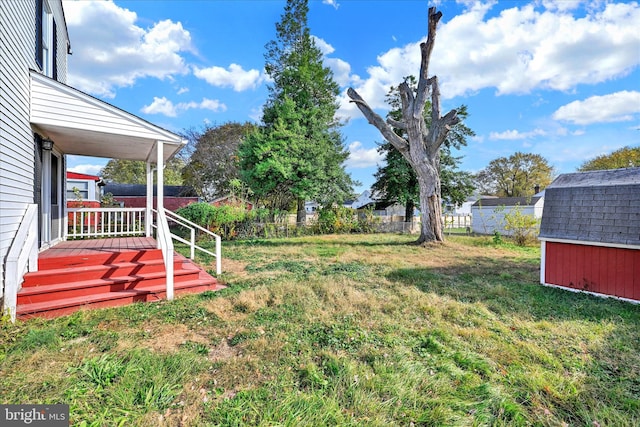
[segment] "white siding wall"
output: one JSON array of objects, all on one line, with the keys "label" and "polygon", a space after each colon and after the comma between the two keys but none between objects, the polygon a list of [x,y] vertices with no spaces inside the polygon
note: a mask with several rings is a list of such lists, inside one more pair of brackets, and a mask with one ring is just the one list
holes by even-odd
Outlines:
[{"label": "white siding wall", "polygon": [[[39,70],[35,60],[35,0],[23,0],[19,1],[3,1],[0,10],[0,207],[0,286],[4,286],[4,262],[27,205],[34,202],[34,140],[29,121],[30,83],[29,68]],[[58,54],[58,76],[61,81],[66,80],[67,70],[66,48],[67,36],[60,0],[50,0],[49,3],[57,26]]]},{"label": "white siding wall", "polygon": [[[507,206],[503,208],[491,207],[484,206],[482,207],[474,206],[471,208],[472,218],[472,232],[480,234],[492,234],[496,231],[503,235],[509,235],[513,232],[504,229],[505,222],[504,215],[511,212],[514,208],[513,206]],[[542,199],[534,206],[525,206],[519,207],[523,215],[534,215],[537,219],[542,217],[543,204]]]}]

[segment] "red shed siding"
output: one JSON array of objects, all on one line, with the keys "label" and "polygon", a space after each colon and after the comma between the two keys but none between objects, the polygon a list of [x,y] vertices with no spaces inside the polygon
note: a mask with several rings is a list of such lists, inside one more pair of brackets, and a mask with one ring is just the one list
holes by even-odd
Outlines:
[{"label": "red shed siding", "polygon": [[574,244],[554,242],[546,242],[545,263],[545,283],[586,291],[631,299],[640,301],[640,249],[628,249]]}]

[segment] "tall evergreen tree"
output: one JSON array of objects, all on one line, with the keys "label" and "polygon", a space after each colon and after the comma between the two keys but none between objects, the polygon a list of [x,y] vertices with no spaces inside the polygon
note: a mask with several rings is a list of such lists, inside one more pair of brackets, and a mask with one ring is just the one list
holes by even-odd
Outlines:
[{"label": "tall evergreen tree", "polygon": [[298,222],[304,221],[305,215],[304,205],[306,200],[313,199],[321,202],[340,201],[351,194],[353,182],[344,169],[344,162],[348,156],[340,130],[341,124],[334,116],[339,106],[337,100],[339,88],[330,69],[322,64],[322,54],[311,36],[307,24],[308,0],[288,0],[280,22],[276,24],[276,39],[266,44],[265,69],[273,82],[269,87],[269,97],[263,109],[263,127],[244,140],[240,150],[241,175],[257,196],[267,197],[272,193],[280,200],[286,200],[283,193],[296,200]]},{"label": "tall evergreen tree", "polygon": [[[384,201],[391,203],[400,203],[405,205],[405,221],[412,221],[414,209],[419,203],[419,188],[418,181],[415,171],[398,150],[390,142],[386,141],[377,149],[385,157],[385,166],[379,167],[375,175],[376,181],[371,188],[381,195]],[[462,204],[473,191],[473,178],[470,173],[458,170],[460,158],[452,155],[451,148],[459,148],[467,145],[466,138],[476,134],[461,121],[451,127],[450,131],[440,148],[440,172],[442,201],[458,205]],[[392,87],[386,97],[386,101],[390,105],[391,109],[387,117],[393,121],[398,122],[402,119],[402,108],[399,87]],[[431,104],[427,102],[423,113],[425,122],[429,127],[431,118]],[[417,79],[413,76],[405,77],[405,83],[415,92],[417,88]],[[457,109],[459,117],[462,121],[468,117],[467,107],[463,105]],[[406,130],[399,128],[394,128],[394,132],[402,138],[406,138]]]}]

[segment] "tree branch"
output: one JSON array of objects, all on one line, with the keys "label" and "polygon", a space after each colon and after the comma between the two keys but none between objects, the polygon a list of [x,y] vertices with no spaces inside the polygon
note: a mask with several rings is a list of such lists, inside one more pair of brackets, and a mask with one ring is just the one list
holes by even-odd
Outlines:
[{"label": "tree branch", "polygon": [[404,155],[408,152],[409,143],[394,132],[390,125],[387,124],[381,116],[374,112],[357,92],[353,89],[349,87],[347,94],[360,110],[367,119],[369,123],[376,127],[381,133],[385,139],[389,142]]},{"label": "tree branch", "polygon": [[429,86],[428,70],[431,54],[435,43],[436,31],[437,25],[442,16],[442,12],[436,12],[436,7],[430,7],[428,14],[428,36],[426,42],[421,43],[421,63],[417,93],[413,114],[414,118],[418,118],[422,116],[427,97],[428,97]]},{"label": "tree branch", "polygon": [[394,128],[399,129],[405,130],[407,129],[407,125],[404,122],[395,120],[389,117],[386,120],[387,123]]}]

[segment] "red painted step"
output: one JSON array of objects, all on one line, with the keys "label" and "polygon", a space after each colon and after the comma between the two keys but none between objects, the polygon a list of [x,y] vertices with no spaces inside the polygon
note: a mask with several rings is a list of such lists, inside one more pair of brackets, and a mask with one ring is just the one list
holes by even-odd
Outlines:
[{"label": "red painted step", "polygon": [[[113,292],[92,295],[88,297],[79,297],[52,301],[41,303],[26,304],[18,307],[17,316],[21,319],[26,319],[34,317],[53,318],[71,314],[82,309],[90,309],[116,307],[138,302],[152,302],[166,299],[166,288],[163,284],[150,289]],[[199,279],[186,282],[179,282],[174,284],[174,293],[178,295],[190,293],[200,293],[208,290],[215,291],[226,288],[215,281],[212,284],[210,280],[204,281]]]},{"label": "red painted step", "polygon": [[[146,273],[163,272],[166,270],[162,259],[152,259],[144,262],[124,262],[111,264],[89,265],[83,265],[75,268],[70,267],[40,270],[36,272],[27,273],[24,278],[22,288],[27,288],[62,283],[86,281],[94,279],[107,279],[125,276],[141,275]],[[179,269],[182,264],[182,260],[174,260],[174,269]]]},{"label": "red painted step", "polygon": [[44,270],[55,269],[69,267],[73,268],[82,266],[106,264],[115,264],[123,262],[141,262],[156,259],[162,259],[162,251],[159,249],[147,249],[143,250],[126,250],[120,251],[106,250],[102,253],[95,254],[69,255],[62,257],[38,258],[38,270]]},{"label": "red painted step", "polygon": [[[39,260],[39,271],[27,274],[18,295],[17,318],[42,317],[50,318],[69,314],[84,308],[114,307],[141,301],[156,301],[166,298],[166,275],[161,251],[153,249],[140,250],[108,251],[96,254],[43,258]],[[184,293],[196,293],[208,290],[218,290],[224,288],[216,279],[182,255],[176,254],[174,258],[174,293],[178,295]]]}]

